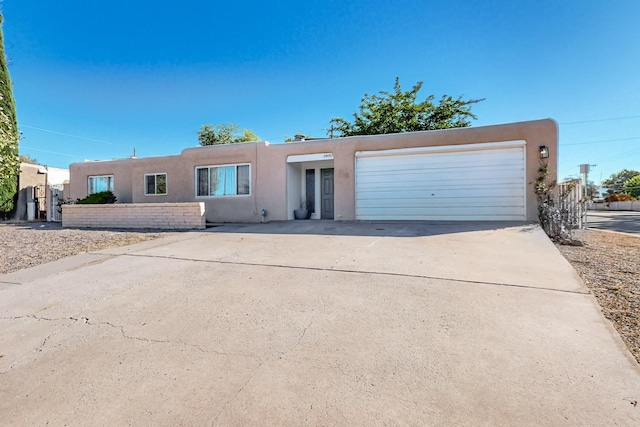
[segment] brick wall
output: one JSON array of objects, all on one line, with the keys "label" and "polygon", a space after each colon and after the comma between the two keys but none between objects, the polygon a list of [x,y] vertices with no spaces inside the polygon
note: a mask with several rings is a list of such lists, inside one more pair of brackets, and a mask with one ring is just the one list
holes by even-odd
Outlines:
[{"label": "brick wall", "polygon": [[74,228],[128,228],[141,229],[145,228],[154,229],[206,229],[205,207],[203,202],[190,202],[188,203],[148,203],[85,205],[79,204],[62,206],[62,226]]}]

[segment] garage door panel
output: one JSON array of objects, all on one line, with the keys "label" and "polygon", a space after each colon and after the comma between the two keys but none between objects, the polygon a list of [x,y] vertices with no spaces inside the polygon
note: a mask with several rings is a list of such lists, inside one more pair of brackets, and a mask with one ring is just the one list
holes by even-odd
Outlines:
[{"label": "garage door panel", "polygon": [[358,218],[361,220],[412,220],[416,221],[420,220],[451,221],[513,221],[513,217],[519,214],[517,208],[511,210],[507,209],[501,213],[496,213],[491,209],[487,209],[483,212],[477,209],[468,213],[462,212],[456,207],[451,207],[438,210],[418,210],[410,211],[404,210],[381,212],[375,215],[364,215]]},{"label": "garage door panel", "polygon": [[401,184],[396,180],[387,180],[371,182],[366,182],[358,185],[359,193],[365,194],[370,191],[388,190],[399,191],[406,189],[413,191],[427,191],[456,189],[462,191],[466,191],[472,189],[493,188],[500,187],[518,188],[522,187],[522,178],[515,177],[503,178],[504,179],[497,178],[482,180],[475,180],[471,181],[468,179],[458,177],[454,180],[440,179],[442,180],[417,179],[411,178],[402,180]]},{"label": "garage door panel", "polygon": [[440,152],[406,153],[395,153],[388,154],[383,151],[379,152],[380,155],[367,157],[370,159],[383,162],[387,159],[398,158],[407,158],[411,161],[414,160],[435,159],[439,161],[442,159],[455,163],[459,160],[463,161],[470,158],[495,159],[499,159],[517,157],[521,155],[521,146],[513,147],[508,147],[488,149],[473,149],[468,146],[461,146],[460,150],[452,152]]},{"label": "garage door panel", "polygon": [[363,156],[356,159],[356,215],[357,219],[420,220],[525,220],[525,177],[524,146],[494,149],[395,155],[386,156],[382,152],[370,157]]},{"label": "garage door panel", "polygon": [[359,167],[359,176],[374,176],[395,175],[401,178],[406,175],[413,174],[433,175],[434,176],[441,175],[450,177],[458,172],[464,175],[475,174],[481,175],[486,174],[497,174],[497,176],[512,174],[517,171],[523,170],[523,163],[522,160],[501,165],[495,164],[472,164],[458,165],[447,167],[441,164],[431,165],[413,165],[395,164],[377,168],[369,165]]},{"label": "garage door panel", "polygon": [[496,174],[499,176],[490,176],[486,175],[480,176],[454,176],[447,179],[445,175],[435,177],[426,175],[414,175],[401,177],[389,176],[380,177],[375,176],[370,179],[364,180],[360,179],[358,186],[359,190],[374,190],[382,188],[397,189],[421,189],[427,191],[431,189],[446,188],[481,188],[513,185],[522,187],[522,179],[517,176]]},{"label": "garage door panel", "polygon": [[[409,207],[402,204],[406,200],[396,199],[398,205],[394,206],[387,206],[386,209],[395,210],[407,209],[407,210],[427,208],[450,208],[454,207],[459,208],[462,203],[466,206],[477,207],[495,207],[497,204],[484,198],[472,198],[466,199],[462,202],[458,199],[449,198],[451,199],[440,199],[436,200],[428,199],[416,201]],[[512,198],[502,198],[498,204],[503,208],[512,207],[517,209],[521,209],[521,201],[517,198],[510,197]],[[366,200],[361,200],[361,208],[373,207],[377,207],[378,205],[375,200],[371,199]]]},{"label": "garage door panel", "polygon": [[516,151],[512,151],[508,153],[496,153],[494,149],[494,153],[490,154],[484,152],[458,153],[454,157],[451,153],[445,154],[424,154],[412,156],[396,156],[367,158],[367,164],[362,166],[371,168],[374,170],[383,170],[386,168],[396,169],[400,164],[407,168],[461,168],[480,164],[494,166],[522,165],[523,153]]},{"label": "garage door panel", "polygon": [[440,215],[435,215],[431,214],[427,215],[423,214],[417,215],[405,215],[401,214],[385,215],[360,215],[357,219],[367,221],[521,221],[521,219],[514,219],[514,215],[488,214],[490,215],[470,214],[466,215],[450,213],[452,214]]},{"label": "garage door panel", "polygon": [[424,206],[467,206],[472,205],[495,206],[522,206],[521,198],[512,196],[501,196],[499,200],[490,200],[486,197],[470,197],[463,199],[456,197],[437,197],[419,199],[410,197],[402,198],[392,198],[388,204],[382,205],[373,198],[360,200],[360,206],[364,208],[380,206],[386,208],[400,208],[404,207],[408,208]]},{"label": "garage door panel", "polygon": [[443,182],[439,183],[432,183],[431,185],[423,187],[417,185],[413,187],[392,185],[383,185],[366,188],[363,187],[359,192],[359,198],[367,198],[378,197],[379,193],[383,193],[387,194],[391,197],[395,194],[407,192],[412,194],[416,197],[432,197],[437,195],[439,197],[445,197],[450,193],[457,197],[471,197],[475,195],[486,197],[496,194],[495,190],[503,190],[507,194],[520,196],[525,194],[518,183],[484,185],[478,184],[470,185],[464,188]]},{"label": "garage door panel", "polygon": [[408,171],[434,173],[445,173],[451,171],[455,171],[476,170],[480,171],[485,170],[512,170],[522,168],[522,160],[515,160],[515,161],[500,163],[481,163],[455,164],[447,165],[442,163],[432,164],[401,164],[384,165],[380,167],[376,167],[372,165],[368,165],[362,168],[361,173],[395,173],[399,171]]},{"label": "garage door panel", "polygon": [[[392,213],[408,215],[418,215],[427,212],[438,214],[460,214],[459,210],[459,206],[455,204],[445,205],[407,208],[405,207],[389,207],[383,211],[386,213]],[[473,211],[477,214],[483,214],[490,215],[493,211],[493,206],[475,206]],[[506,215],[515,214],[518,212],[519,206],[504,206],[502,214]]]},{"label": "garage door panel", "polygon": [[397,178],[398,174],[402,174],[403,178],[406,177],[414,176],[418,179],[460,179],[472,172],[475,179],[481,179],[499,178],[511,176],[521,178],[523,170],[513,166],[509,168],[503,167],[497,169],[486,167],[485,168],[471,167],[451,169],[439,169],[423,170],[406,168],[383,171],[378,171],[364,172],[358,175],[361,178],[367,178],[376,182],[388,180],[391,178]]}]

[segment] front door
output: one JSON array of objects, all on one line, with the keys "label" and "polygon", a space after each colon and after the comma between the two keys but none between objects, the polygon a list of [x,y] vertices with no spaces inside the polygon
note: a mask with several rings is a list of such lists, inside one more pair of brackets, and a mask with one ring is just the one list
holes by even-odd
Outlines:
[{"label": "front door", "polygon": [[329,168],[327,169],[321,169],[321,219],[334,219],[334,168]]},{"label": "front door", "polygon": [[306,169],[306,209],[311,213],[315,213],[315,187],[316,183],[315,178],[315,169]]}]

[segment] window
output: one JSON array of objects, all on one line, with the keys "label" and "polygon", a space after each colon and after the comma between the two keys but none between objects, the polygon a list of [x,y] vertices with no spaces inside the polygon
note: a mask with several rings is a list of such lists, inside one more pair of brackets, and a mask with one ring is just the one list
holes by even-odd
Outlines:
[{"label": "window", "polygon": [[88,176],[88,195],[104,191],[114,191],[114,180],[113,175],[105,175],[103,176]]},{"label": "window", "polygon": [[159,173],[157,174],[145,174],[145,195],[167,195],[167,173]]},{"label": "window", "polygon": [[239,165],[231,165],[198,167],[196,169],[196,196],[225,196],[250,195],[250,164],[241,164]]}]

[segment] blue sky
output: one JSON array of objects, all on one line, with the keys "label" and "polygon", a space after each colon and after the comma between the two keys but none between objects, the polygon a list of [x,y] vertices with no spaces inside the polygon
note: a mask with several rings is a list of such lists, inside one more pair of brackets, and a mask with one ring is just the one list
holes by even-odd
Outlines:
[{"label": "blue sky", "polygon": [[10,63],[19,124],[25,138],[21,143],[21,151],[50,166],[65,167],[76,161],[129,157],[135,148],[139,157],[178,154],[182,149],[197,145],[197,132],[201,125],[234,122],[273,143],[299,132],[323,138],[332,116],[350,118],[364,94],[392,89],[396,75],[406,91],[419,80],[425,82],[420,97],[448,95],[487,99],[473,108],[479,119],[472,124],[476,126],[552,117],[560,124],[559,179],[578,175],[580,163],[596,164],[590,178],[597,182],[622,168],[640,169],[640,4],[637,0],[435,1],[430,0],[310,1],[215,1],[113,0],[106,2],[71,0],[5,0],[0,4],[4,17],[5,51]]}]

